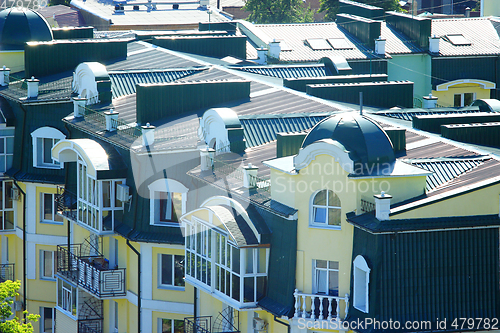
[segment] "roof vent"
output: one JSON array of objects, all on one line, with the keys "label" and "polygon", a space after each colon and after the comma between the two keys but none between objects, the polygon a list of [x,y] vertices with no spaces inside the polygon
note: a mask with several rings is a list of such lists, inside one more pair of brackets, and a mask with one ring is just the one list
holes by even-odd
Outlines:
[{"label": "roof vent", "polygon": [[119,113],[114,111],[113,109],[108,110],[110,111],[104,112],[105,117],[106,129],[106,130],[110,132],[115,131],[117,128],[117,121]]},{"label": "roof vent", "polygon": [[31,79],[28,79],[26,80],[27,84],[28,98],[36,98],[38,97],[39,87],[39,80],[32,76]]},{"label": "roof vent", "polygon": [[269,56],[272,58],[279,60],[281,50],[280,41],[275,39],[273,41],[269,43]]},{"label": "roof vent", "polygon": [[378,55],[385,55],[385,53],[386,39],[383,39],[380,35],[379,38],[375,40],[375,53]]},{"label": "roof vent", "polygon": [[145,126],[141,126],[142,130],[142,143],[144,147],[149,146],[153,144],[155,140],[154,131],[155,133],[155,126],[152,126],[148,121]]},{"label": "roof vent", "polygon": [[423,107],[427,109],[436,108],[437,104],[438,97],[432,95],[432,93],[431,93],[427,96],[423,96]]},{"label": "roof vent", "polygon": [[258,167],[255,166],[250,163],[249,162],[248,166],[244,166],[243,169],[243,186],[246,188],[255,188],[257,185],[257,179]]},{"label": "roof vent", "polygon": [[429,52],[434,53],[439,53],[439,49],[440,49],[439,45],[440,41],[440,37],[437,37],[436,35],[432,35],[434,36],[429,37]]},{"label": "roof vent", "polygon": [[86,98],[82,98],[80,95],[77,97],[73,97],[72,99],[74,107],[74,117],[83,117],[85,113]]},{"label": "roof vent", "polygon": [[375,199],[375,207],[376,213],[375,211],[376,218],[380,221],[385,221],[389,220],[390,208],[390,204],[392,197],[392,196],[387,194],[383,191],[378,195],[374,195]]},{"label": "roof vent", "polygon": [[262,48],[257,48],[257,52],[258,56],[257,63],[261,65],[265,65],[267,62],[267,57],[268,49],[266,48],[260,47]]}]

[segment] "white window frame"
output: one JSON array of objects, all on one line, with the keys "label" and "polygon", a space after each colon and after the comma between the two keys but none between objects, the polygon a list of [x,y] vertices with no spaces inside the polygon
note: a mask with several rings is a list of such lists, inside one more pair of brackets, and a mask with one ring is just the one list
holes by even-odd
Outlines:
[{"label": "white window frame", "polygon": [[[52,139],[52,148],[58,141],[66,139],[66,136],[62,132],[55,128],[46,126],[47,127],[41,127],[31,133],[32,138],[33,152],[33,167],[38,168],[60,169],[63,168],[63,165],[53,159],[52,158],[52,163],[44,163],[42,158],[39,162],[39,156],[43,156],[43,139]],[[40,148],[40,144],[39,139],[41,139],[42,145]]]},{"label": "white window frame", "polygon": [[[56,267],[56,251],[44,250],[40,250],[40,261],[39,259],[40,265],[40,280],[44,280],[55,281]],[[45,273],[45,253],[49,253],[50,251],[51,261],[51,270],[52,274],[50,276],[46,276]]]},{"label": "white window frame", "polygon": [[367,313],[369,312],[369,278],[371,269],[369,267],[364,257],[359,254],[355,259],[353,263],[353,306],[360,311]]},{"label": "white window frame", "polygon": [[150,196],[150,225],[173,227],[180,227],[180,216],[178,216],[179,221],[175,222],[168,222],[160,221],[160,193],[181,193],[182,206],[181,210],[181,214],[184,215],[186,211],[187,196],[188,188],[181,183],[175,180],[171,179],[158,179],[150,184],[148,187]]},{"label": "white window frame", "polygon": [[118,314],[119,309],[118,304],[115,300],[110,300],[109,305],[110,305],[110,309],[109,313],[110,317],[110,332],[112,333],[119,332],[119,322],[118,318],[119,312]]},{"label": "white window frame", "polygon": [[[310,199],[310,210],[309,226],[315,228],[341,230],[342,220],[342,214],[338,225],[328,225],[328,219],[329,209],[337,209],[342,211],[341,206],[328,206],[328,197],[330,194],[330,192],[336,195],[333,191],[326,189],[322,189],[314,192]],[[326,218],[325,222],[315,222],[315,209],[319,208],[326,209]],[[326,206],[314,204],[314,200],[317,195],[323,191],[327,191],[326,199]],[[340,202],[340,197],[339,200]]]},{"label": "white window frame", "polygon": [[[0,180],[0,186],[3,194],[3,198],[1,198],[0,211],[1,216],[0,217],[0,231],[15,230],[16,226],[16,207],[15,200],[12,199],[10,191],[6,185],[7,183],[11,184],[10,188],[16,188],[12,180],[2,179],[4,180]],[[13,218],[12,225],[13,223],[12,229],[5,229],[5,216],[7,212],[11,213]],[[8,202],[10,202],[10,207],[8,207]]]},{"label": "white window frame", "polygon": [[[14,142],[12,142],[12,152],[9,148],[10,146],[8,143],[9,139],[10,140],[14,141],[14,136],[0,136],[0,140],[2,140],[3,138],[3,153],[0,153],[0,157],[4,157],[4,161],[3,165],[0,165],[0,172],[4,172],[8,170],[12,165],[13,157]],[[0,141],[0,145],[2,145],[1,141]],[[4,171],[1,171],[3,167]],[[10,159],[10,161],[7,160]]]},{"label": "white window frame", "polygon": [[[317,260],[313,260],[313,293],[319,293],[318,279],[319,277],[320,272],[326,272],[326,284],[327,290],[329,289],[329,283],[330,275],[329,273],[333,271],[338,273],[338,278],[340,278],[340,275],[339,268],[334,268],[330,267],[330,262],[334,262],[337,263],[337,266],[340,267],[338,261],[324,260],[320,260],[326,262],[327,266],[328,267],[324,268],[317,267],[317,264],[320,259],[315,259]],[[337,283],[337,295],[333,295],[335,296],[339,296],[339,286]],[[327,291],[325,295],[329,295],[328,291]]]},{"label": "white window frame", "polygon": [[[77,320],[78,316],[78,303],[79,305],[78,296],[78,288],[66,281],[61,279],[57,279],[57,300],[56,298],[57,303],[56,308],[60,311],[64,313],[75,320]],[[61,304],[59,304],[59,291],[60,289],[62,294],[61,297]],[[75,304],[75,308],[73,309],[73,302]],[[69,286],[69,290],[65,285],[65,284]]]},{"label": "white window frame", "polygon": [[[179,256],[183,257],[184,265],[183,270],[184,268],[184,273],[182,277],[183,280],[185,277],[185,255],[169,254],[160,253],[159,255],[158,253],[158,288],[163,289],[185,290],[185,280],[184,282],[184,286],[179,286],[175,285],[175,256]],[[165,256],[171,256],[172,268],[171,266],[172,272],[172,284],[163,284],[162,281],[162,257]]]},{"label": "white window frame", "polygon": [[157,328],[158,326],[157,332],[159,333],[163,333],[163,323],[164,319],[166,322],[167,320],[171,321],[171,332],[168,333],[174,333],[175,326],[174,325],[175,321],[179,321],[184,322],[183,320],[179,319],[162,318],[158,318],[158,323]]},{"label": "white window frame", "polygon": [[47,307],[40,307],[40,332],[43,333],[49,333],[49,331],[45,331],[45,309],[51,309],[52,315],[52,322],[51,329],[50,333],[55,333],[55,318],[56,312],[55,308]]},{"label": "white window frame", "polygon": [[[465,94],[472,94],[472,101],[476,100],[476,93],[474,92],[467,92],[463,93],[454,93],[453,98],[455,99],[456,94],[461,96],[461,102],[459,107],[465,107],[466,105],[464,104],[465,100]],[[454,106],[454,102],[453,100],[453,104]]]},{"label": "white window frame", "polygon": [[[45,223],[56,224],[60,224],[58,225],[64,224],[64,221],[58,221],[55,219],[57,215],[57,204],[55,200],[56,193],[47,193],[43,192],[41,193],[41,197],[40,204],[41,210],[40,214],[41,214],[40,222]],[[52,203],[52,219],[46,220],[45,217],[45,195],[50,195],[52,198],[50,202]],[[59,216],[60,219],[64,219],[63,218]]]}]

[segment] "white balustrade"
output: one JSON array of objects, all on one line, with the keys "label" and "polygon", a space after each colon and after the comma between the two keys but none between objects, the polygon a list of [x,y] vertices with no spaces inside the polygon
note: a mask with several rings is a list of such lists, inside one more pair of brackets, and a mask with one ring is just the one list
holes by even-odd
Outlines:
[{"label": "white balustrade", "polygon": [[[308,294],[300,292],[296,288],[294,293],[295,301],[295,309],[294,318],[307,318],[313,320],[330,320],[334,317],[336,321],[344,320],[348,313],[349,300],[349,296],[347,293],[344,297],[315,294]],[[328,307],[327,308],[323,301],[328,301]],[[341,318],[341,310],[346,314]],[[318,299],[319,303],[317,306],[316,299]],[[332,310],[335,304],[335,311]]]}]

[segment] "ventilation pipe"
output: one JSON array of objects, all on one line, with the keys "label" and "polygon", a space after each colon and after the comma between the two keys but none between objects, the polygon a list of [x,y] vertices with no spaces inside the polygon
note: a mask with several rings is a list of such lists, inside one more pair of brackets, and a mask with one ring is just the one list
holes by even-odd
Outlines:
[{"label": "ventilation pipe", "polygon": [[154,134],[155,130],[155,126],[151,125],[149,122],[145,125],[147,126],[141,126],[142,130],[142,143],[144,147],[152,145],[154,142],[155,138]]},{"label": "ventilation pipe", "polygon": [[436,35],[432,35],[434,36],[429,37],[429,52],[434,53],[439,53],[439,49],[440,49],[439,45],[440,41],[440,37],[437,37]]},{"label": "ventilation pipe", "polygon": [[267,48],[259,47],[261,48],[257,48],[257,52],[258,56],[257,63],[261,65],[265,65],[267,62],[267,56],[268,50]]},{"label": "ventilation pipe", "polygon": [[27,82],[27,86],[28,98],[36,98],[38,97],[39,87],[39,80],[34,78],[34,76],[32,76],[31,79],[27,79],[26,82]]},{"label": "ventilation pipe", "polygon": [[375,201],[376,218],[380,221],[385,221],[389,220],[390,209],[390,205],[392,197],[392,196],[387,194],[383,191],[378,195],[374,195]]},{"label": "ventilation pipe", "polygon": [[466,7],[465,10],[465,17],[468,18],[470,17],[471,9],[470,7]]},{"label": "ventilation pipe", "polygon": [[380,35],[379,38],[375,40],[375,53],[378,55],[385,55],[385,53],[386,39],[383,39]]},{"label": "ventilation pipe", "polygon": [[279,60],[281,50],[280,41],[273,39],[273,41],[269,43],[269,57]]},{"label": "ventilation pipe", "polygon": [[113,109],[108,110],[110,111],[104,112],[105,117],[106,129],[107,131],[111,132],[116,130],[116,122],[118,118],[119,113],[114,111]]},{"label": "ventilation pipe", "polygon": [[437,107],[437,103],[438,97],[433,96],[431,92],[428,96],[423,96],[423,107],[427,109],[435,108]]},{"label": "ventilation pipe", "polygon": [[205,171],[210,171],[212,170],[213,162],[213,158],[215,154],[215,149],[209,148],[208,147],[200,149],[200,168],[202,172]]},{"label": "ventilation pipe", "polygon": [[87,98],[82,98],[81,95],[78,95],[78,97],[73,97],[72,99],[74,107],[74,116],[75,118],[79,117],[83,117],[85,112],[84,110],[86,103]]},{"label": "ventilation pipe", "polygon": [[3,68],[0,69],[0,86],[8,86],[9,84],[10,69],[3,65]]}]

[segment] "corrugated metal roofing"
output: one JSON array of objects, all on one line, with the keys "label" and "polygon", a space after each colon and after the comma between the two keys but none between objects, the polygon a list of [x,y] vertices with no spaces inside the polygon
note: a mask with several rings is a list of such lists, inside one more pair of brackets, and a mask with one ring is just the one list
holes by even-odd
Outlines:
[{"label": "corrugated metal roofing", "polygon": [[430,191],[444,184],[484,163],[485,159],[481,158],[482,159],[451,159],[429,160],[417,160],[419,159],[408,161],[413,165],[432,172],[432,175],[427,176],[426,183],[426,190]]},{"label": "corrugated metal roofing", "polygon": [[155,71],[133,72],[109,72],[110,79],[112,84],[112,90],[113,98],[117,98],[123,96],[133,94],[136,92],[136,84],[141,83],[162,83],[175,81],[190,75],[199,71],[200,70],[189,69],[181,70]]},{"label": "corrugated metal roofing", "polygon": [[260,66],[238,67],[234,68],[236,69],[252,73],[274,77],[281,78],[313,77],[320,77],[329,76],[333,75],[328,67],[321,64],[322,65],[314,65],[292,66]]},{"label": "corrugated metal roofing", "polygon": [[262,117],[245,119],[243,118],[239,118],[244,130],[244,137],[246,141],[246,147],[248,148],[262,145],[271,141],[276,140],[276,133],[283,132],[300,132],[313,127],[320,121],[327,117],[327,115],[314,116],[304,115],[302,116],[299,115],[295,116],[282,116]]},{"label": "corrugated metal roofing", "polygon": [[397,157],[403,157],[408,159],[425,158],[442,158],[440,157],[454,158],[479,157],[480,155],[468,150],[461,148],[442,142],[436,142],[434,143],[428,144],[420,147],[408,150],[403,155]]},{"label": "corrugated metal roofing", "polygon": [[421,53],[426,51],[419,47],[417,43],[413,41],[390,25],[386,24],[386,22],[382,22],[381,27],[381,37],[386,40],[386,44],[385,49],[386,53],[393,54],[398,54]]},{"label": "corrugated metal roofing", "polygon": [[457,114],[463,114],[484,112],[477,107],[467,107],[459,109],[453,108],[425,109],[416,108],[394,111],[384,111],[378,112],[375,114],[403,120],[412,121],[413,117],[420,115],[434,115]]},{"label": "corrugated metal roofing", "polygon": [[[466,56],[489,55],[495,55],[500,54],[500,38],[495,28],[492,23],[488,18],[481,17],[479,18],[466,18],[444,19],[438,19],[432,20],[432,35],[441,36],[440,45],[440,50],[439,55],[446,56]],[[450,34],[461,35],[472,44],[469,45],[454,45],[449,41],[443,37]]]},{"label": "corrugated metal roofing", "polygon": [[[336,23],[310,23],[306,24],[279,24],[255,25],[256,29],[260,30],[266,35],[273,39],[283,40],[293,51],[282,51],[280,54],[280,61],[305,62],[316,62],[325,57],[340,55],[348,60],[359,59],[368,59],[369,55],[368,48],[363,45],[358,39],[338,27]],[[349,44],[353,46],[353,49],[332,50],[314,50],[304,42],[307,39],[316,37],[327,38],[346,38]]]}]

